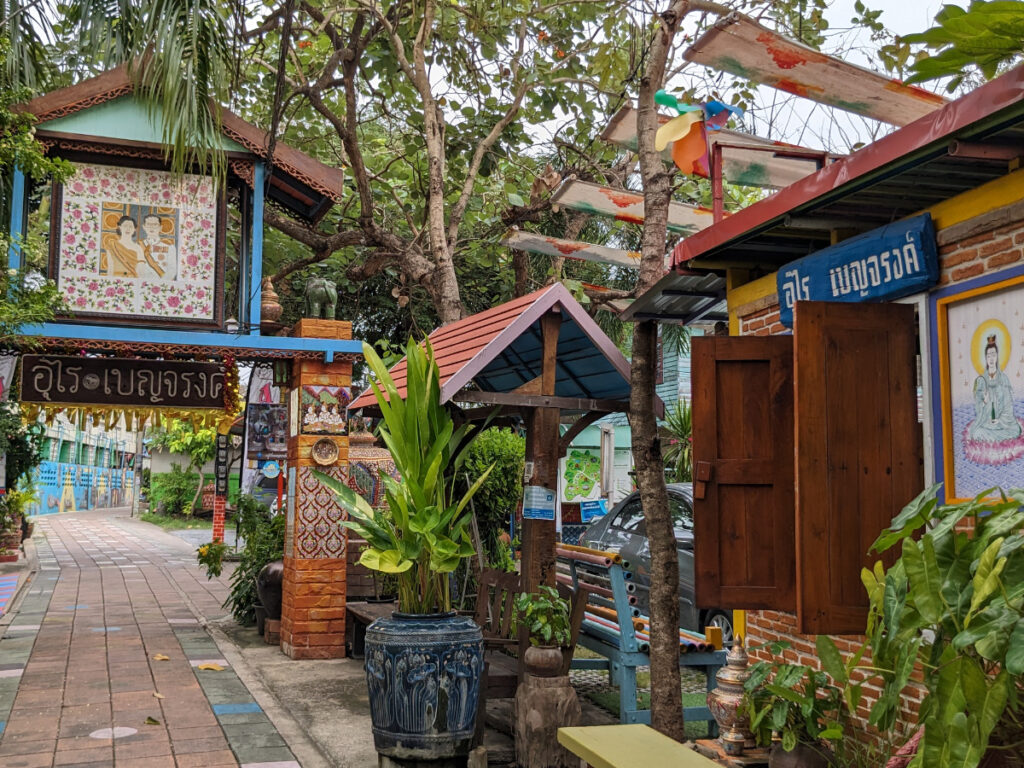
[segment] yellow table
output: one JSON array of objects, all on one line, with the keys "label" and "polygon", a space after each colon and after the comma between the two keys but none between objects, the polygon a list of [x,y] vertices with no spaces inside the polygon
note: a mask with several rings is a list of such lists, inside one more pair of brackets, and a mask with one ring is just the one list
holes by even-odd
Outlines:
[{"label": "yellow table", "polygon": [[644,724],[628,724],[622,725],[567,727],[558,729],[558,741],[568,750],[579,757],[593,768],[721,768],[718,764],[680,743],[673,740]]}]

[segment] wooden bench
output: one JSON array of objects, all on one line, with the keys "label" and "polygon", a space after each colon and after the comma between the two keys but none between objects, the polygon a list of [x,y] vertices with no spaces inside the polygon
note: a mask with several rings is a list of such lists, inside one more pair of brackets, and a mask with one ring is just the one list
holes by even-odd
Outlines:
[{"label": "wooden bench", "polygon": [[567,727],[558,729],[558,742],[573,754],[581,758],[580,767],[601,768],[668,768],[719,768],[719,764],[644,724],[628,724],[622,725]]},{"label": "wooden bench", "polygon": [[363,658],[365,646],[365,635],[367,627],[375,620],[382,617],[390,617],[398,608],[396,601],[384,602],[361,602],[357,601],[346,603],[347,618],[346,623],[346,641],[349,646],[350,655],[354,658]]},{"label": "wooden bench", "polygon": [[[577,643],[603,658],[592,659],[574,658],[571,668],[607,671],[611,682],[620,688],[620,721],[625,724],[650,724],[650,711],[637,706],[636,668],[650,666],[649,637],[642,628],[643,621],[637,608],[631,576],[618,555],[579,548],[561,548],[557,550],[560,569],[559,582],[576,588],[587,585],[588,602]],[[726,653],[721,648],[721,634],[717,633],[717,645],[713,637],[697,638],[681,630],[679,663],[681,667],[700,669],[704,672],[708,692],[716,687],[716,673],[726,662]],[[685,721],[708,721],[712,736],[717,735],[717,725],[706,705],[684,707]]]}]

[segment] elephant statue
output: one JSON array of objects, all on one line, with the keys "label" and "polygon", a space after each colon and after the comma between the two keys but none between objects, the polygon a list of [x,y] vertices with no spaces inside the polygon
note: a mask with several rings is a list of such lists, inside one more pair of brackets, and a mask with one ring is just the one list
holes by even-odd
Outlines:
[{"label": "elephant statue", "polygon": [[336,282],[320,277],[313,277],[306,281],[304,290],[305,314],[306,318],[334,320],[335,316],[337,300]]}]

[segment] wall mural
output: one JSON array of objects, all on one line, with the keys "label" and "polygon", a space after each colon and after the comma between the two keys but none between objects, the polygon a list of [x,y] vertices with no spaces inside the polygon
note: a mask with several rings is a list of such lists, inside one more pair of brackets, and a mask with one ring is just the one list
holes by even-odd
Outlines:
[{"label": "wall mural", "polygon": [[211,177],[188,175],[176,178],[166,171],[78,163],[76,174],[61,187],[54,242],[58,284],[75,316],[92,315],[145,318],[149,320],[212,322],[217,319],[220,270],[218,263],[218,212],[220,203]]},{"label": "wall mural", "polygon": [[968,498],[994,487],[1019,487],[1024,473],[1024,282],[1018,279],[994,285],[940,302],[940,332],[946,339],[942,346],[943,428],[948,493],[951,498]]},{"label": "wall mural", "polygon": [[302,387],[301,398],[301,434],[314,434],[343,435],[347,434],[346,410],[351,399],[350,388],[315,385],[307,385]]}]

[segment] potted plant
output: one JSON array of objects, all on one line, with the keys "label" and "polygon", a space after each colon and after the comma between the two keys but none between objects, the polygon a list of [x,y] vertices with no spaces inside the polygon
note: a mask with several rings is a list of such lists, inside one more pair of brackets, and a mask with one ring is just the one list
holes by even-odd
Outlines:
[{"label": "potted plant", "polygon": [[440,399],[439,371],[429,341],[420,346],[410,339],[406,347],[406,394],[404,398],[377,353],[366,343],[362,351],[377,380],[371,384],[383,417],[378,433],[391,453],[400,481],[384,475],[386,509],[373,509],[366,500],[345,485],[319,472],[316,477],[335,492],[349,516],[343,524],[368,542],[358,561],[371,570],[396,576],[399,609],[391,617],[374,620],[365,633],[365,660],[375,743],[378,753],[401,759],[437,759],[467,754],[472,742],[479,691],[483,649],[481,629],[470,618],[452,612],[450,576],[462,559],[475,554],[469,533],[469,501],[491,471],[487,470],[457,499],[453,480],[470,440],[470,424],[456,427]]},{"label": "potted plant", "polygon": [[[760,746],[773,746],[769,759],[770,768],[824,768],[832,763],[834,754],[832,746],[842,740],[843,691],[830,683],[825,673],[803,665],[771,661],[761,661],[750,666],[751,674],[744,685],[751,730]],[[778,659],[789,644],[783,642],[765,645]]]},{"label": "potted plant", "polygon": [[535,593],[520,593],[515,600],[515,632],[522,625],[528,633],[530,645],[524,653],[524,663],[528,673],[540,677],[554,677],[560,675],[563,664],[562,648],[569,645],[571,635],[568,602],[560,596],[555,588],[542,584]]},{"label": "potted plant", "polygon": [[1024,761],[1024,574],[1024,490],[1000,491],[994,488],[962,503],[940,505],[936,496],[939,486],[933,486],[908,504],[872,546],[878,553],[899,547],[900,556],[886,569],[880,561],[861,575],[870,597],[866,645],[854,658],[871,658],[867,680],[849,681],[850,662],[843,666],[837,653],[830,652],[826,668],[838,682],[846,682],[854,701],[865,683],[881,686],[882,690],[868,720],[884,732],[891,729],[899,716],[901,695],[915,669],[922,670],[926,695],[921,704],[919,721],[924,736],[916,735],[922,765],[954,764],[963,767],[1021,765]]},{"label": "potted plant", "polygon": [[18,549],[21,545],[23,518],[22,514],[23,500],[22,492],[12,489],[5,494],[0,495],[0,554],[5,562],[17,561]]}]

